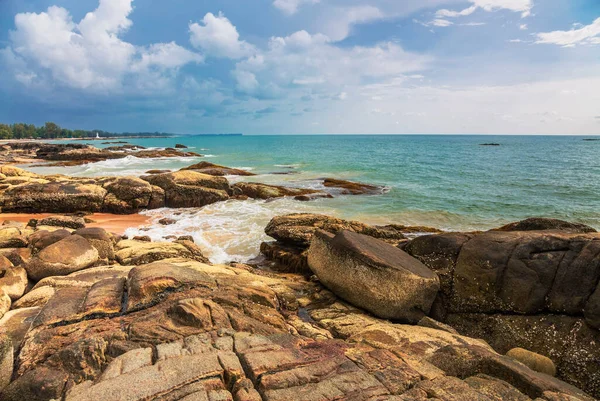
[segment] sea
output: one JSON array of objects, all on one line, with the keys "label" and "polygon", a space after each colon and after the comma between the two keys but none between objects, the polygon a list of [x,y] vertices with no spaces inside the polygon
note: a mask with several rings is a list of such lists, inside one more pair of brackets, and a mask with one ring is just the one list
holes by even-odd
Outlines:
[{"label": "sea", "polygon": [[[322,188],[322,179],[328,177],[380,185],[384,190],[378,195],[361,196],[341,195],[334,198],[303,202],[286,199],[267,201],[252,200],[223,202],[196,209],[161,209],[142,212],[152,218],[148,226],[128,228],[127,235],[148,235],[155,241],[168,236],[191,235],[213,262],[246,261],[258,256],[260,241],[269,240],[263,229],[273,216],[291,213],[321,213],[371,224],[425,225],[451,231],[486,230],[514,221],[536,216],[557,218],[587,224],[600,229],[600,142],[599,138],[578,136],[382,135],[303,135],[245,136],[182,136],[166,138],[125,139],[128,143],[149,148],[166,148],[180,142],[204,157],[140,159],[133,153],[125,158],[72,167],[38,167],[29,170],[44,174],[58,173],[79,176],[107,176],[142,175],[150,169],[176,170],[203,160],[250,171],[258,175],[251,177],[227,177],[231,182],[250,181],[309,188]],[[175,219],[175,224],[164,226],[157,221],[165,216]],[[98,147],[114,146],[94,140],[85,142]],[[500,146],[481,146],[491,142]]]}]

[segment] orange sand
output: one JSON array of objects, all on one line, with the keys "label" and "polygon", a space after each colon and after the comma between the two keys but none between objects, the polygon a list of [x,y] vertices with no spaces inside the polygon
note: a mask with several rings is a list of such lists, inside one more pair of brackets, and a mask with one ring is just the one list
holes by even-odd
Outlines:
[{"label": "orange sand", "polygon": [[[106,213],[97,213],[86,216],[86,217],[94,221],[94,223],[87,223],[86,227],[100,227],[112,233],[123,234],[126,229],[132,227],[138,227],[146,224],[151,220],[147,217],[139,214],[123,215],[118,215]],[[9,220],[27,223],[31,219],[40,219],[59,214],[53,213],[27,214],[5,213],[0,213],[0,221]]]}]

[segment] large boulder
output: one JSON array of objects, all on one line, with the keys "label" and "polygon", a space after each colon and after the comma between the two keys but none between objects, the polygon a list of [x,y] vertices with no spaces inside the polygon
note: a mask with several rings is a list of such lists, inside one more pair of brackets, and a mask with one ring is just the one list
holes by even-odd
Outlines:
[{"label": "large boulder", "polygon": [[494,230],[497,231],[528,231],[551,230],[565,231],[575,233],[592,233],[597,232],[595,229],[587,225],[579,223],[574,223],[556,219],[548,218],[541,218],[529,218],[521,221],[508,224]]},{"label": "large boulder", "polygon": [[323,230],[333,234],[343,230],[347,230],[366,235],[392,243],[397,243],[407,238],[400,231],[390,227],[381,227],[371,226],[358,222],[345,220],[325,215],[302,213],[274,217],[269,223],[265,229],[265,233],[269,236],[283,243],[304,246],[308,246],[316,230]]},{"label": "large boulder", "polygon": [[436,274],[420,262],[394,246],[367,236],[344,230],[335,236],[323,231],[317,231],[312,240],[308,255],[308,264],[312,271],[319,277],[320,281],[337,295],[351,303],[367,310],[379,317],[415,323],[428,314],[439,289],[439,280]]},{"label": "large boulder", "polygon": [[45,212],[71,212],[76,211],[97,212],[101,210],[107,191],[100,186],[92,182],[53,182],[45,184],[32,184],[12,187],[7,189],[2,195],[2,212],[17,212],[21,213],[32,212],[38,213]]},{"label": "large boulder", "polygon": [[82,228],[75,231],[74,234],[78,235],[86,239],[98,252],[100,260],[101,259],[115,260],[114,245],[115,242],[114,237],[101,227],[91,227],[89,228]]},{"label": "large boulder", "polygon": [[30,279],[37,281],[45,277],[66,275],[73,272],[93,266],[99,259],[98,251],[84,238],[78,235],[72,235],[61,240],[45,248],[35,256],[24,266]]},{"label": "large boulder", "polygon": [[153,195],[153,188],[148,182],[136,177],[119,177],[105,181],[103,187],[107,190],[108,194],[105,199],[103,210],[114,213],[121,214],[133,213],[143,209],[148,208],[151,199]]},{"label": "large boulder", "polygon": [[160,260],[172,258],[188,258],[200,261],[204,263],[209,262],[201,253],[198,248],[187,243],[157,242],[150,242],[134,240],[122,240],[116,244],[115,258],[123,265],[138,265],[145,264]]},{"label": "large boulder", "polygon": [[204,174],[190,170],[189,170],[140,177],[154,186],[161,188],[165,194],[165,205],[168,207],[201,207],[213,203],[229,199],[230,188],[227,179]]},{"label": "large boulder", "polygon": [[42,219],[38,221],[36,225],[39,226],[61,227],[64,228],[77,229],[85,227],[85,221],[82,217],[76,216],[62,216],[59,215],[55,216],[51,216]]},{"label": "large boulder", "polygon": [[341,194],[346,195],[363,195],[368,194],[372,195],[376,194],[380,194],[384,191],[383,187],[376,186],[368,184],[350,181],[331,178],[324,178],[323,185],[328,188],[333,188],[338,189]]}]

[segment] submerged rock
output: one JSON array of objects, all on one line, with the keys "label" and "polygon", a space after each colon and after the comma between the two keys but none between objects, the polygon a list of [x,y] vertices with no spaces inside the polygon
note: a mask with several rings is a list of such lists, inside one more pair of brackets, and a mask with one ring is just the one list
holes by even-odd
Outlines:
[{"label": "submerged rock", "polygon": [[245,170],[232,168],[219,165],[204,161],[184,168],[181,170],[193,170],[205,174],[215,176],[225,176],[229,175],[240,176],[254,176],[255,174]]},{"label": "submerged rock", "polygon": [[324,178],[323,185],[328,188],[337,188],[342,190],[340,194],[349,195],[381,194],[384,190],[382,187],[361,183],[337,179],[329,178]]},{"label": "submerged rock", "polygon": [[295,197],[321,193],[321,191],[306,189],[271,185],[259,183],[243,182],[237,182],[232,187],[235,195],[243,195],[253,199],[260,199],[265,200],[290,196]]},{"label": "submerged rock", "polygon": [[313,237],[308,253],[308,266],[318,276],[320,281],[334,293],[352,304],[365,309],[379,317],[412,323],[416,323],[428,314],[439,289],[439,280],[436,274],[420,262],[394,246],[370,237],[348,231],[342,231],[335,236],[323,231],[317,231]]}]

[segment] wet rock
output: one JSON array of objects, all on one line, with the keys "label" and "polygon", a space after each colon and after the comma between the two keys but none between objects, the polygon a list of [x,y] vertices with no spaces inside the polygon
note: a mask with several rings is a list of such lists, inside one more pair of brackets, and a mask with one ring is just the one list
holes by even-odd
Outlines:
[{"label": "wet rock", "polygon": [[188,147],[186,145],[180,144],[176,144],[175,147],[177,149],[187,149]]},{"label": "wet rock", "polygon": [[170,170],[164,170],[152,169],[154,170],[149,170],[144,173],[148,174],[152,174],[150,175],[159,174],[169,173],[172,171]]},{"label": "wet rock", "polygon": [[170,218],[163,218],[158,221],[159,224],[164,225],[171,225],[177,223],[177,220]]},{"label": "wet rock", "polygon": [[90,267],[98,261],[99,255],[97,250],[84,238],[78,235],[72,235],[46,247],[35,256],[24,266],[27,273],[31,279],[36,281],[49,276],[66,275],[70,273]]},{"label": "wet rock", "polygon": [[263,242],[260,246],[260,251],[267,259],[276,263],[274,267],[275,270],[293,273],[313,274],[308,265],[307,257],[308,249],[295,246],[286,245],[279,242]]},{"label": "wet rock", "polygon": [[82,217],[74,216],[52,216],[39,220],[37,224],[39,226],[44,226],[63,227],[73,229],[77,229],[85,227],[85,222]]},{"label": "wet rock", "polygon": [[298,201],[311,201],[319,199],[332,199],[333,197],[332,195],[324,192],[317,192],[315,193],[295,196],[294,199]]},{"label": "wet rock", "polygon": [[556,219],[546,218],[529,218],[522,221],[511,223],[496,229],[496,231],[528,231],[551,230],[556,230],[577,233],[593,233],[598,232],[593,228],[584,224],[574,223],[569,222]]},{"label": "wet rock", "polygon": [[383,188],[367,184],[349,181],[330,178],[324,178],[323,185],[328,188],[334,188],[341,189],[341,194],[346,195],[355,195],[376,194],[380,194],[383,192]]},{"label": "wet rock", "polygon": [[232,186],[235,195],[244,195],[250,197],[248,198],[266,200],[290,196],[294,197],[312,194],[321,192],[314,190],[271,185],[259,183],[243,182],[238,182]]},{"label": "wet rock", "polygon": [[551,359],[545,356],[526,350],[522,348],[513,348],[506,353],[506,357],[507,356],[524,364],[533,370],[537,372],[544,373],[551,376],[556,376],[556,368],[554,364]]},{"label": "wet rock", "polygon": [[140,177],[153,185],[161,188],[165,193],[165,205],[169,207],[201,207],[209,204],[229,199],[229,182],[224,177],[216,177],[189,170],[163,174],[159,174]]},{"label": "wet rock", "polygon": [[245,170],[232,168],[219,165],[204,161],[184,168],[181,170],[193,170],[205,174],[215,176],[226,176],[230,175],[237,176],[254,176],[255,174]]},{"label": "wet rock", "polygon": [[337,295],[355,305],[363,308],[380,317],[415,323],[428,314],[439,289],[439,280],[436,274],[420,262],[394,246],[367,236],[347,231],[343,231],[334,236],[323,231],[317,231],[313,238],[308,253],[308,264],[312,271],[319,277],[320,281]]}]

